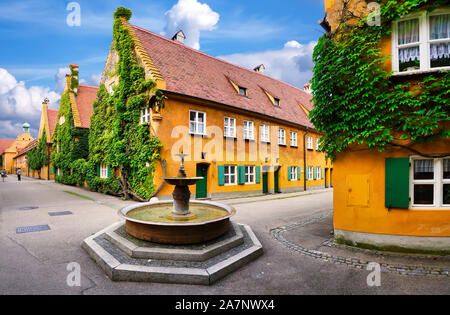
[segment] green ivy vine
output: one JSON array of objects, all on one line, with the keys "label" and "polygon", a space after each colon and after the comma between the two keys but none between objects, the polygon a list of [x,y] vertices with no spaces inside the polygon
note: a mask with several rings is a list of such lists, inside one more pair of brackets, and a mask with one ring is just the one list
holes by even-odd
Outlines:
[{"label": "green ivy vine", "polygon": [[333,159],[336,154],[355,144],[364,145],[369,149],[385,150],[396,146],[427,156],[421,153],[403,145],[401,140],[412,140],[415,144],[450,137],[450,130],[445,129],[444,124],[450,120],[450,71],[444,71],[418,76],[413,83],[410,78],[398,78],[383,69],[383,64],[391,56],[383,56],[380,44],[391,32],[391,22],[406,14],[425,9],[431,11],[448,1],[413,0],[409,1],[387,0],[381,2],[381,26],[368,26],[363,19],[358,23],[343,23],[335,33],[328,33],[321,37],[314,51],[313,58],[315,64],[312,81],[314,108],[309,115],[318,132],[325,133],[320,147]]},{"label": "green ivy vine", "polygon": [[[59,169],[60,173],[55,175],[55,181],[65,184],[72,185],[78,185],[82,186],[84,183],[86,161],[89,156],[89,129],[76,128],[74,124],[74,120],[70,98],[70,93],[73,93],[72,88],[63,93],[60,103],[60,108],[58,114],[58,121],[55,128],[53,136],[53,148],[51,158],[54,169]],[[71,68],[71,83],[74,77],[78,77],[78,73]],[[59,123],[62,117],[64,117],[64,124]]]},{"label": "green ivy vine", "polygon": [[[100,84],[91,119],[89,141],[89,152],[90,156],[86,173],[86,179],[91,189],[108,193],[119,195],[126,199],[132,198],[141,201],[145,201],[149,199],[155,190],[153,177],[156,161],[160,159],[160,151],[162,144],[159,139],[150,135],[150,128],[148,124],[140,124],[140,112],[148,106],[150,97],[155,94],[158,100],[163,100],[163,93],[156,88],[156,84],[152,79],[146,80],[144,68],[137,64],[134,50],[135,44],[128,30],[123,25],[120,18],[131,19],[131,10],[121,7],[114,13],[115,20],[113,29],[114,49],[119,57],[115,73],[119,79],[113,94],[109,94],[104,84]],[[110,177],[106,180],[99,177],[99,164],[107,165],[112,169]]]},{"label": "green ivy vine", "polygon": [[45,130],[44,130],[41,137],[38,142],[37,146],[31,150],[27,153],[27,159],[29,167],[33,170],[37,171],[39,179],[41,179],[41,168],[49,164],[49,160],[47,146],[47,138]]}]

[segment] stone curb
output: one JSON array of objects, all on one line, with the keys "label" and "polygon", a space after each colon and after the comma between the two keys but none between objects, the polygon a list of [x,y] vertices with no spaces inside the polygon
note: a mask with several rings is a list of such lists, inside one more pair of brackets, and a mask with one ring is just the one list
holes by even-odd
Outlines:
[{"label": "stone curb", "polygon": [[[341,265],[346,265],[349,267],[359,269],[359,270],[366,269],[371,262],[358,259],[336,256],[322,252],[308,249],[299,245],[293,243],[287,240],[284,236],[285,232],[317,222],[332,215],[333,211],[331,211],[324,214],[311,218],[289,225],[272,229],[270,232],[273,238],[280,242],[286,247],[303,255],[306,256]],[[381,266],[381,271],[403,275],[416,275],[425,276],[429,275],[437,277],[450,277],[450,268],[437,268],[418,266],[412,266],[396,264],[395,265],[383,263]],[[365,250],[368,252],[374,253],[376,252]],[[397,256],[403,256],[400,254],[394,254]]]}]

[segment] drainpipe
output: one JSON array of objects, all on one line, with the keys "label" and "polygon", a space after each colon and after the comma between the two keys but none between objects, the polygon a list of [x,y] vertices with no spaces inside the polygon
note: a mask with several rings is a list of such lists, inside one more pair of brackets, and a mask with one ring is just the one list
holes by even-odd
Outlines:
[{"label": "drainpipe", "polygon": [[307,165],[306,156],[306,149],[307,151],[306,144],[306,137],[309,133],[309,129],[310,128],[306,127],[306,132],[303,137],[303,146],[304,152],[303,150],[304,156],[304,191],[308,190],[307,189],[307,185],[306,174],[307,170],[306,169]]}]

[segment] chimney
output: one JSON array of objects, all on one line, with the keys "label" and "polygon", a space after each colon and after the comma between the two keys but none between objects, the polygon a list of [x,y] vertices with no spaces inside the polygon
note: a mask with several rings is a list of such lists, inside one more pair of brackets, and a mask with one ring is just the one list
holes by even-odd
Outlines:
[{"label": "chimney", "polygon": [[75,64],[70,64],[69,67],[71,72],[69,80],[69,85],[70,91],[71,89],[73,93],[76,94],[78,93],[79,81],[79,65]]},{"label": "chimney", "polygon": [[265,68],[264,64],[262,64],[258,66],[253,69],[255,72],[261,73],[263,74],[265,70]]},{"label": "chimney", "polygon": [[49,99],[46,97],[43,101],[42,103],[43,107],[43,112],[44,110],[47,111],[48,107]]},{"label": "chimney", "polygon": [[178,42],[182,44],[184,44],[184,42],[186,38],[186,36],[182,30],[179,30],[172,38],[172,40]]},{"label": "chimney", "polygon": [[304,91],[310,94],[312,94],[312,90],[311,88],[312,84],[310,83],[308,83],[304,85]]}]

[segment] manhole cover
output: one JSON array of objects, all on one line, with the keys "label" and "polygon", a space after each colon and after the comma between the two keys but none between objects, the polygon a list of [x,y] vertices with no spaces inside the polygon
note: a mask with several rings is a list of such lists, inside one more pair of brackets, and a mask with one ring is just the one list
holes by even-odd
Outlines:
[{"label": "manhole cover", "polygon": [[18,208],[18,210],[27,211],[38,209],[40,207],[34,206],[27,206],[29,207],[24,207]]},{"label": "manhole cover", "polygon": [[48,213],[50,217],[51,216],[61,216],[72,215],[73,213],[69,211],[64,211],[62,212],[50,212]]},{"label": "manhole cover", "polygon": [[35,226],[21,227],[17,228],[16,231],[17,234],[28,233],[34,232],[45,231],[50,230],[50,227],[47,225],[38,225],[40,226]]}]

